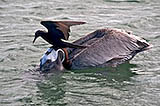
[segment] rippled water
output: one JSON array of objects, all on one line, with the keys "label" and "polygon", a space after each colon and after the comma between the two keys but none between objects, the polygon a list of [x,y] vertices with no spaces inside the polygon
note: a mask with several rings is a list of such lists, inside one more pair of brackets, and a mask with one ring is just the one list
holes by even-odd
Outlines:
[{"label": "rippled water", "polygon": [[[83,106],[100,106],[104,105],[115,106],[160,106],[160,49],[159,45],[160,35],[160,0],[66,0],[21,0],[0,0],[0,74],[0,106],[32,106],[39,105],[45,106],[52,105]],[[113,69],[107,68],[99,69],[77,70],[73,70],[65,72],[57,72],[47,76],[34,73],[29,69],[34,69],[39,63],[40,58],[46,49],[50,46],[43,40],[39,38],[35,44],[32,44],[34,33],[37,29],[44,29],[39,23],[42,20],[71,20],[86,21],[87,25],[72,27],[72,31],[70,41],[75,40],[97,29],[111,27],[134,31],[133,33],[148,40],[154,47],[150,50],[139,54],[128,64],[121,65],[120,67]]]}]

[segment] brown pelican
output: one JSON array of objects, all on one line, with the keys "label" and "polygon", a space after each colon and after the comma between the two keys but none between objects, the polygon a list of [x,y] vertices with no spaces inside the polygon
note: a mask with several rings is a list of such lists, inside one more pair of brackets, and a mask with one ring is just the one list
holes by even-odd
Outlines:
[{"label": "brown pelican", "polygon": [[84,46],[88,46],[87,47],[83,49],[71,48],[61,48],[56,50],[52,48],[49,48],[42,58],[41,60],[40,69],[42,71],[51,70],[76,69],[82,69],[92,67],[105,67],[110,66],[115,67],[120,64],[124,63],[130,60],[138,53],[149,49],[150,48],[150,44],[148,43],[143,39],[139,37],[134,35],[131,33],[124,30],[108,28],[104,29],[97,30],[78,40],[72,43],[80,45]]}]

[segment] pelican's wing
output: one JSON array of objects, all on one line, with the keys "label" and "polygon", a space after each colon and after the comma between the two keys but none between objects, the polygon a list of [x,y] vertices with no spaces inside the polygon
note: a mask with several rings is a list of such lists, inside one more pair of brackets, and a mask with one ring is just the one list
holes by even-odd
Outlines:
[{"label": "pelican's wing", "polygon": [[135,54],[144,50],[148,48],[149,46],[149,44],[144,40],[134,35],[130,34],[125,31],[121,31],[114,29],[101,29],[103,30],[98,30],[90,34],[85,37],[80,39],[73,43],[84,45],[88,45],[88,48],[82,49],[84,50],[73,49],[70,53],[70,55],[69,55],[72,60],[72,64],[73,68],[80,68],[104,65],[104,64],[111,63],[111,65],[115,65],[120,64],[128,60],[132,59],[135,55]]},{"label": "pelican's wing", "polygon": [[55,32],[56,29],[57,31],[57,29],[61,31],[63,34],[63,35],[62,39],[67,40],[68,40],[69,36],[70,28],[70,26],[83,24],[86,22],[72,21],[42,21],[41,24],[47,28],[49,32]]}]

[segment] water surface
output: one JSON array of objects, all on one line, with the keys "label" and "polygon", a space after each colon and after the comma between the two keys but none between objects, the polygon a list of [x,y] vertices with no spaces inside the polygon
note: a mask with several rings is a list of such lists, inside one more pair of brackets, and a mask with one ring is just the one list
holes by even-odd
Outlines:
[{"label": "water surface", "polygon": [[[105,105],[112,106],[160,106],[160,49],[159,45],[160,35],[160,0],[66,0],[38,0],[0,0],[0,54],[0,102],[1,106],[49,106],[57,105],[66,106],[101,106]],[[111,28],[119,28],[131,31],[135,34],[148,40],[154,47],[150,50],[139,54],[128,64],[124,64],[115,69],[109,68],[81,70],[74,70],[63,72],[52,73],[51,75],[45,76],[40,75],[30,70],[35,68],[39,63],[39,59],[50,45],[40,38],[39,38],[35,44],[32,44],[34,33],[37,29],[45,29],[40,24],[40,20],[65,20],[86,21],[88,24],[72,27],[72,32],[70,38],[70,42],[71,42],[97,29],[110,27]]]}]

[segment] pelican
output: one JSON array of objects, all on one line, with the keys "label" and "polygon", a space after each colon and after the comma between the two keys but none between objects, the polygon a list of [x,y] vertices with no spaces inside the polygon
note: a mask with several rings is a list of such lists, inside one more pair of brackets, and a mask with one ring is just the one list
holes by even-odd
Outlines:
[{"label": "pelican", "polygon": [[48,70],[54,70],[75,69],[82,69],[94,67],[109,67],[107,66],[115,67],[121,64],[131,60],[136,54],[149,49],[151,46],[147,41],[131,33],[131,32],[119,29],[109,28],[105,28],[107,29],[100,29],[93,32],[79,39],[72,43],[73,44],[80,45],[85,47],[87,47],[83,49],[73,48],[60,48],[56,50],[50,47],[47,51],[42,57],[40,61],[40,69],[43,73],[44,72]]}]

